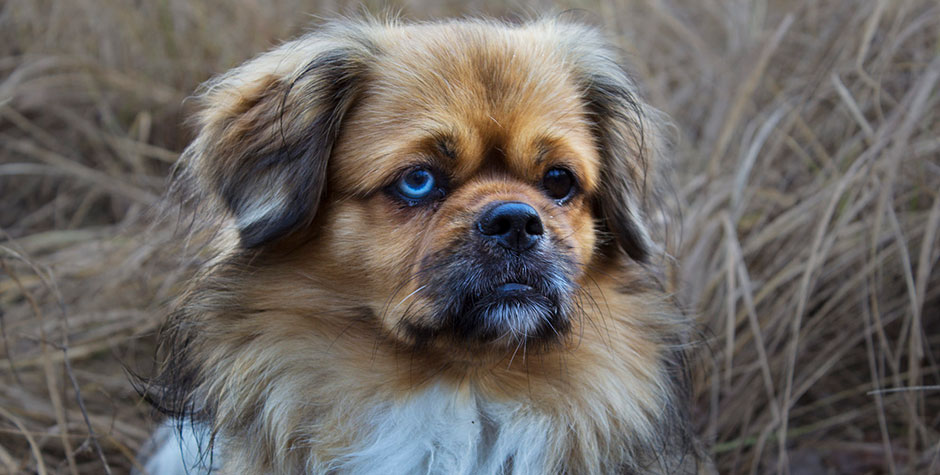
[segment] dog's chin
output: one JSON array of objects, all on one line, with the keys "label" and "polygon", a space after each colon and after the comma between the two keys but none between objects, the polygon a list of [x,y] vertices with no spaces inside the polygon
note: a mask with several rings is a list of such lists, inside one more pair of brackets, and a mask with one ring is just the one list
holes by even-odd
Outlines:
[{"label": "dog's chin", "polygon": [[445,317],[445,321],[451,321],[456,335],[459,339],[499,345],[529,341],[547,342],[560,337],[567,329],[567,317],[557,295],[547,295],[533,286],[520,283],[510,282],[497,285],[487,294],[465,296],[463,310],[458,314]]},{"label": "dog's chin", "polygon": [[571,299],[568,290],[513,282],[504,282],[487,286],[483,291],[461,292],[445,300],[449,305],[438,307],[418,323],[405,325],[411,341],[418,346],[443,348],[456,354],[488,352],[502,348],[514,349],[524,345],[528,350],[547,349],[562,341],[570,328]]}]

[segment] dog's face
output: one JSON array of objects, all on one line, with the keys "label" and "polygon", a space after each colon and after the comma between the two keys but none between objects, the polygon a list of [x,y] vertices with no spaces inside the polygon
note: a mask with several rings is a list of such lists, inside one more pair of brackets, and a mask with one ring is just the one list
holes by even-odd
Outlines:
[{"label": "dog's face", "polygon": [[390,333],[415,344],[480,345],[515,345],[522,340],[541,341],[561,337],[568,329],[580,280],[594,253],[597,239],[591,203],[596,195],[601,165],[582,95],[571,78],[558,73],[559,65],[541,58],[526,48],[503,49],[512,39],[475,38],[495,43],[478,52],[457,49],[441,54],[440,40],[422,41],[420,36],[397,46],[377,63],[359,102],[345,120],[329,169],[338,196],[331,214],[339,219],[327,226],[325,243],[333,255],[347,254],[350,242],[343,236],[353,236],[366,258],[343,257],[349,263],[361,262],[363,275],[376,276],[372,308]]},{"label": "dog's face", "polygon": [[467,23],[410,26],[376,34],[368,29],[343,31],[341,35],[280,49],[236,70],[209,88],[200,136],[189,151],[200,182],[217,194],[235,219],[242,248],[277,256],[267,270],[318,276],[343,300],[370,314],[387,335],[407,345],[451,349],[462,356],[526,344],[534,348],[565,339],[581,306],[579,291],[587,285],[588,271],[624,254],[643,261],[650,247],[639,207],[647,159],[657,138],[644,119],[631,82],[593,37],[577,37],[578,28],[561,35],[545,25],[523,28]]}]

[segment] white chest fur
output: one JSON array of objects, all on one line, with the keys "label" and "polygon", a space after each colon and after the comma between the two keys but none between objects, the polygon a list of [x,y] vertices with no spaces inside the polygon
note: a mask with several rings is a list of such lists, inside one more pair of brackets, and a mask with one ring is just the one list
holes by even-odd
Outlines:
[{"label": "white chest fur", "polygon": [[[484,402],[469,393],[433,386],[402,401],[381,404],[359,416],[360,420],[349,425],[360,427],[361,435],[345,455],[329,460],[307,459],[308,473],[378,474],[528,474],[545,472],[547,455],[557,434],[549,418],[522,404]],[[198,455],[208,439],[207,428],[184,422],[182,435],[175,424],[167,423],[154,434],[146,470],[152,474],[196,474],[209,473],[205,466],[210,457]],[[225,465],[224,452],[217,447],[212,457],[214,466]],[[318,438],[311,434],[310,440]]]},{"label": "white chest fur", "polygon": [[534,413],[529,408],[519,404],[499,404],[482,402],[468,393],[460,394],[435,386],[404,402],[377,408],[366,423],[370,432],[350,454],[336,466],[342,472],[358,474],[386,473],[460,474],[512,473],[517,474],[544,472],[545,455],[552,428],[547,418]]}]

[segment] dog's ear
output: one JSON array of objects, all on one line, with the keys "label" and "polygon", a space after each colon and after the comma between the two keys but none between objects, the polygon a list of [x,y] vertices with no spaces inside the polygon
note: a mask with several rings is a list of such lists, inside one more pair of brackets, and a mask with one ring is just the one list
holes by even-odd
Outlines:
[{"label": "dog's ear", "polygon": [[233,215],[243,246],[250,249],[261,246],[308,224],[312,221],[325,190],[327,163],[343,119],[361,85],[368,48],[360,44],[342,44],[327,38],[319,41],[303,40],[286,44],[252,60],[204,86],[204,91],[198,98],[202,111],[197,115],[198,135],[184,153],[199,190],[210,194]]},{"label": "dog's ear", "polygon": [[652,123],[647,120],[626,73],[615,74],[596,74],[591,77],[586,97],[595,122],[599,151],[603,162],[601,186],[597,206],[607,228],[614,236],[620,247],[633,259],[644,263],[648,258],[652,247],[645,209],[654,185],[651,179],[651,161],[657,158],[653,154],[656,149],[653,141],[657,139]]},{"label": "dog's ear", "polygon": [[595,206],[604,226],[614,237],[618,245],[633,259],[642,262],[647,261],[654,247],[647,215],[658,189],[657,169],[664,165],[664,121],[659,112],[646,105],[639,97],[637,87],[631,77],[615,58],[617,56],[595,30],[582,26],[573,26],[575,33],[567,36],[577,38],[569,46],[593,126],[598,148],[602,161],[601,186]]}]

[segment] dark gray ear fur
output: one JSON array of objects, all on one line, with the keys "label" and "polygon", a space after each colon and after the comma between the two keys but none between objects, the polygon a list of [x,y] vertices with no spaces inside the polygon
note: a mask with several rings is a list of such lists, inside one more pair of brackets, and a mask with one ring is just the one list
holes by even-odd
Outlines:
[{"label": "dark gray ear fur", "polygon": [[642,111],[630,89],[616,78],[594,75],[587,90],[587,100],[594,117],[601,156],[604,164],[602,186],[600,191],[599,210],[606,226],[613,235],[621,248],[632,258],[641,262],[647,261],[651,252],[651,243],[644,210],[646,195],[650,192],[649,171],[649,150],[646,142],[649,131],[645,130],[649,125],[643,120]]},{"label": "dark gray ear fur", "polygon": [[369,49],[364,40],[356,41],[355,31],[321,33],[317,41],[303,40],[289,43],[256,58],[205,85],[199,99],[202,109],[198,117],[198,135],[184,153],[198,188],[209,195],[233,216],[243,247],[254,249],[310,224],[326,188],[327,163],[344,116],[357,95],[368,60]]},{"label": "dark gray ear fur", "polygon": [[598,148],[602,161],[602,177],[596,207],[605,227],[614,237],[616,242],[624,252],[636,261],[646,262],[654,250],[648,214],[658,192],[657,169],[663,166],[665,142],[663,133],[664,121],[659,112],[645,104],[639,96],[637,86],[619,62],[616,53],[595,29],[581,25],[568,25],[578,31],[572,36],[578,40],[568,45],[593,125]]}]

